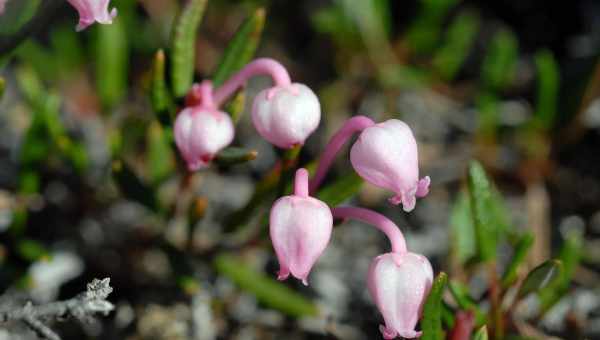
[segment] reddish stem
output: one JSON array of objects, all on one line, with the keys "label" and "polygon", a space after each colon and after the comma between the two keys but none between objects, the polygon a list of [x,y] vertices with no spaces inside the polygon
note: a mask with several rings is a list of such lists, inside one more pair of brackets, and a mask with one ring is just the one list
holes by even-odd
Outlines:
[{"label": "reddish stem", "polygon": [[459,311],[456,316],[455,323],[453,328],[450,333],[448,337],[451,340],[469,340],[475,324],[475,320],[473,312],[469,311]]}]

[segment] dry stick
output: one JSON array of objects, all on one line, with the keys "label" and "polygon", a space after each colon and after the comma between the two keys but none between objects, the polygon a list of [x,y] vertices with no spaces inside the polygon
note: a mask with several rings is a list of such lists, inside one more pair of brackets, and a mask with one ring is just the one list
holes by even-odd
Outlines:
[{"label": "dry stick", "polygon": [[0,323],[11,321],[19,321],[23,322],[42,339],[57,340],[62,339],[58,335],[41,321],[51,320],[64,321],[70,319],[76,319],[82,322],[90,322],[95,314],[101,314],[106,315],[114,309],[114,305],[106,300],[108,296],[113,290],[110,284],[110,279],[106,278],[101,280],[95,279],[90,283],[87,284],[87,291],[81,293],[72,299],[34,306],[29,302],[20,308],[7,311],[0,311]]}]

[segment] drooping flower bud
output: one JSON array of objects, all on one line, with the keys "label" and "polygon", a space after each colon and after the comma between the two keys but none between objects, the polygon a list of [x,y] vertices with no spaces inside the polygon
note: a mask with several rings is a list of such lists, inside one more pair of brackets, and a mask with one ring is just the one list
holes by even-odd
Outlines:
[{"label": "drooping flower bud", "polygon": [[433,283],[433,272],[429,261],[423,256],[412,253],[386,253],[375,258],[369,268],[368,281],[368,287],[370,294],[383,317],[385,322],[380,328],[384,339],[392,339],[398,336],[406,338],[415,338],[420,336],[421,332],[415,331],[415,327],[421,315],[423,305]]},{"label": "drooping flower bud", "polygon": [[76,27],[76,31],[81,31],[96,22],[103,24],[111,24],[113,19],[116,17],[117,13],[116,7],[109,12],[108,8],[110,0],[67,0],[72,6],[76,8],[80,16],[78,25]]},{"label": "drooping flower bud", "polygon": [[418,157],[417,144],[410,128],[403,121],[392,119],[364,129],[351,149],[350,157],[353,167],[362,178],[375,185],[392,191],[397,194],[389,200],[393,204],[402,203],[404,210],[408,212],[414,209],[416,202],[416,197],[424,197],[428,193],[430,181],[428,175],[419,181]]},{"label": "drooping flower bud", "polygon": [[321,115],[320,105],[318,99],[311,89],[302,84],[296,83],[282,86],[277,86],[261,91],[256,97],[253,104],[252,113],[252,119],[255,127],[261,136],[271,143],[281,148],[291,148],[297,145],[302,145],[311,133],[315,131],[319,124]]},{"label": "drooping flower bud", "polygon": [[315,198],[308,196],[308,172],[304,169],[299,169],[296,174],[295,188],[294,195],[282,197],[275,202],[270,213],[270,235],[280,266],[278,280],[284,280],[291,274],[307,285],[307,278],[312,267],[318,258],[324,251],[330,239],[332,231],[333,218],[329,207],[323,202]]},{"label": "drooping flower bud", "polygon": [[220,111],[208,108],[198,106],[187,108],[180,112],[177,117],[174,124],[174,133],[176,145],[187,163],[190,171],[194,171],[206,167],[218,152],[230,144],[234,137],[234,126],[228,114]]}]

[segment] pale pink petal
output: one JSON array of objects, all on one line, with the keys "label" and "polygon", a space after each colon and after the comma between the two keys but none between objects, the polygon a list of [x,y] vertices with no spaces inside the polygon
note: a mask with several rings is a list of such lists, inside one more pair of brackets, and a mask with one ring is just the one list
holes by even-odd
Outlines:
[{"label": "pale pink petal", "polygon": [[432,285],[433,273],[430,263],[425,257],[412,253],[387,253],[374,259],[369,269],[368,284],[369,292],[383,317],[385,322],[380,329],[385,339],[391,339],[400,336],[406,338],[415,338],[420,336],[420,332],[415,331],[415,327],[421,315],[423,305]]},{"label": "pale pink petal", "polygon": [[111,24],[113,19],[116,17],[117,13],[116,7],[109,11],[109,4],[110,0],[66,0],[74,7],[75,7],[79,14],[79,22],[76,27],[76,31],[82,31],[95,22],[103,24]]},{"label": "pale pink petal", "polygon": [[254,101],[252,111],[252,118],[255,128],[261,136],[271,143],[281,148],[290,148],[296,145],[302,145],[311,133],[315,131],[319,124],[321,115],[320,105],[317,97],[308,87],[302,84],[295,83],[287,86],[278,86],[264,90],[257,95]]},{"label": "pale pink petal", "polygon": [[175,141],[177,146],[182,156],[186,161],[190,171],[195,171],[207,167],[218,152],[229,145],[233,141],[234,135],[234,127],[229,115],[223,112],[195,107],[183,109],[178,115],[173,126]]},{"label": "pale pink petal", "polygon": [[306,285],[308,276],[312,267],[325,249],[331,237],[333,219],[329,207],[321,201],[311,197],[303,197],[293,195],[282,197],[275,202],[270,212],[270,236],[278,259],[280,264],[279,279],[285,279],[290,274],[300,280]]},{"label": "pale pink petal", "polygon": [[408,212],[412,210],[416,203],[416,197],[423,197],[428,193],[429,178],[427,177],[419,181],[418,157],[417,144],[410,128],[403,121],[392,119],[387,121],[365,128],[351,149],[350,156],[351,162],[356,172],[364,179],[374,185],[393,191],[396,195],[389,199],[391,203],[396,205],[402,203],[404,210]]}]

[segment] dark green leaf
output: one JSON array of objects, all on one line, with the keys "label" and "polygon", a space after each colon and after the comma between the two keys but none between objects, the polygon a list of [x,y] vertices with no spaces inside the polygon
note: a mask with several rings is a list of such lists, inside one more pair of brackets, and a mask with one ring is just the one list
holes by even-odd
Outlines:
[{"label": "dark green leaf", "polygon": [[559,67],[552,53],[548,50],[543,50],[535,54],[534,58],[537,74],[538,83],[536,95],[536,105],[534,121],[537,127],[544,129],[548,129],[552,127],[554,123],[557,111],[557,107],[559,95],[560,75]]},{"label": "dark green leaf", "polygon": [[3,98],[6,86],[6,83],[4,78],[0,77],[0,101]]},{"label": "dark green leaf", "polygon": [[489,48],[483,62],[482,69],[482,76],[484,84],[487,88],[494,90],[502,90],[511,84],[516,73],[516,68],[518,56],[518,42],[513,32],[507,29],[501,29],[494,35],[489,44]]},{"label": "dark green leaf", "polygon": [[474,299],[469,295],[469,291],[467,287],[458,282],[454,281],[450,281],[448,286],[451,293],[454,299],[458,305],[460,309],[472,311],[475,315],[476,323],[478,325],[485,324],[486,320],[486,315],[482,311]]},{"label": "dark green leaf", "polygon": [[95,70],[96,84],[99,95],[103,105],[107,108],[113,107],[117,103],[124,97],[127,89],[129,54],[129,46],[125,29],[125,23],[121,20],[115,20],[111,25],[96,25],[96,36],[94,49],[95,57]]},{"label": "dark green leaf", "polygon": [[119,189],[124,196],[145,206],[151,210],[155,210],[157,207],[157,200],[153,190],[137,176],[133,170],[122,160],[114,160],[112,166],[112,174]]},{"label": "dark green leaf", "polygon": [[150,89],[150,97],[153,109],[161,117],[161,121],[166,120],[170,121],[170,118],[166,112],[172,106],[172,99],[166,84],[165,77],[165,55],[163,50],[158,50],[155,55],[152,72],[152,81]]},{"label": "dark green leaf", "polygon": [[461,264],[465,264],[477,254],[477,247],[471,209],[468,196],[466,192],[462,191],[458,194],[451,211],[450,222],[452,242],[451,245],[452,252]]},{"label": "dark green leaf", "polygon": [[444,20],[448,12],[459,0],[421,0],[421,7],[406,35],[409,45],[416,53],[421,54],[430,52],[436,47],[439,42]]},{"label": "dark green leaf", "polygon": [[558,257],[562,264],[562,270],[558,279],[551,285],[541,291],[539,295],[540,297],[542,308],[542,314],[547,311],[567,293],[572,279],[575,273],[575,271],[581,260],[583,250],[583,237],[579,231],[573,230],[567,234],[563,245],[560,250]]},{"label": "dark green leaf", "polygon": [[[56,69],[55,71],[60,78],[64,79],[76,72],[77,72],[84,61],[84,52],[83,47],[79,39],[82,36],[72,28],[74,24],[70,23],[53,28],[50,33],[50,37],[52,49],[52,56]],[[43,60],[43,67],[49,68],[47,64],[49,60]]]},{"label": "dark green leaf", "polygon": [[214,264],[219,274],[228,278],[245,291],[255,296],[260,302],[269,307],[280,311],[292,317],[315,316],[318,312],[316,306],[309,300],[283,284],[250,267],[239,258],[226,254],[219,254],[215,259]]},{"label": "dark green leaf", "polygon": [[558,260],[548,260],[530,271],[524,280],[517,294],[518,298],[522,298],[531,293],[542,290],[552,284],[559,276],[562,269],[562,263]]},{"label": "dark green leaf", "polygon": [[496,249],[499,231],[495,222],[491,207],[492,203],[492,189],[491,184],[481,164],[476,161],[472,161],[469,167],[468,180],[470,204],[474,222],[478,253],[481,260],[486,261],[494,260],[496,256]]},{"label": "dark green leaf", "polygon": [[19,177],[19,181],[18,192],[25,195],[37,193],[39,192],[39,185],[40,179],[38,174],[36,170],[30,169],[24,169],[20,171]]},{"label": "dark green leaf", "polygon": [[[79,142],[67,142],[69,143],[64,143],[65,145],[63,152],[71,163],[74,168],[77,172],[82,173],[86,169],[88,165],[89,159],[85,145]],[[64,139],[69,141],[71,139]]]},{"label": "dark green leaf", "polygon": [[331,207],[334,207],[349,199],[359,192],[364,182],[361,177],[357,175],[353,170],[347,175],[343,176],[333,183],[319,190],[316,196]]},{"label": "dark green leaf", "polygon": [[520,266],[524,261],[534,241],[534,236],[530,233],[524,233],[519,239],[515,247],[513,256],[506,269],[503,275],[502,280],[502,287],[505,289],[509,288],[511,285],[515,283],[518,277],[518,270]]},{"label": "dark green leaf", "polygon": [[148,128],[147,137],[147,159],[146,163],[148,167],[148,175],[151,183],[158,184],[168,176],[175,169],[174,157],[169,139],[162,126],[157,121],[153,121]]},{"label": "dark green leaf", "polygon": [[442,300],[443,294],[447,281],[447,276],[445,273],[441,272],[435,279],[428,297],[427,298],[423,310],[423,318],[421,321],[421,326],[423,333],[421,339],[424,340],[443,340],[442,319]]},{"label": "dark green leaf", "polygon": [[451,307],[443,301],[442,306],[442,317],[443,327],[446,329],[451,329],[454,327],[455,321],[455,312],[452,307]]},{"label": "dark green leaf", "polygon": [[170,58],[172,87],[175,96],[180,97],[185,96],[192,84],[194,75],[196,35],[206,6],[207,0],[189,0],[176,20],[173,32]]},{"label": "dark green leaf", "polygon": [[225,108],[225,112],[229,113],[234,124],[237,124],[241,118],[245,107],[246,98],[245,91],[238,91],[230,101],[226,104]]},{"label": "dark green leaf", "polygon": [[252,150],[244,148],[236,147],[230,147],[220,151],[216,158],[215,162],[220,165],[230,165],[247,162],[256,159],[258,153],[256,150]]},{"label": "dark green leaf", "polygon": [[43,258],[49,258],[49,253],[44,245],[39,242],[35,240],[29,239],[23,239],[18,242],[17,249],[19,256],[28,261],[33,262]]},{"label": "dark green leaf", "polygon": [[33,68],[26,65],[22,65],[16,69],[16,78],[19,89],[22,93],[29,104],[34,107],[38,105],[40,98],[43,98],[45,91],[44,87],[41,80],[36,72]]},{"label": "dark green leaf", "polygon": [[36,76],[40,78],[40,80],[51,81],[55,79],[58,75],[57,68],[57,61],[50,51],[39,43],[32,39],[28,39],[19,46],[15,51],[15,56],[25,64],[31,66],[35,72]]},{"label": "dark green leaf", "polygon": [[476,104],[478,111],[478,129],[481,135],[491,139],[495,137],[498,128],[500,124],[499,121],[500,99],[492,92],[483,92],[477,95],[476,100]]},{"label": "dark green leaf", "polygon": [[447,80],[453,79],[465,61],[475,40],[479,27],[479,15],[466,11],[456,17],[448,29],[446,35],[445,42],[437,52],[433,60],[433,64],[442,77]]},{"label": "dark green leaf", "polygon": [[255,11],[240,27],[226,48],[222,57],[212,77],[213,85],[216,87],[220,86],[224,81],[238,71],[253,58],[262,33],[265,21],[265,10],[261,8]]},{"label": "dark green leaf", "polygon": [[0,36],[7,36],[15,34],[19,29],[33,18],[41,2],[40,0],[31,0],[27,1],[11,1],[5,2],[5,9],[0,22]]}]

